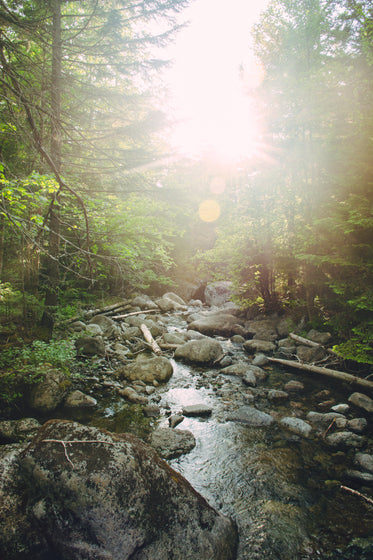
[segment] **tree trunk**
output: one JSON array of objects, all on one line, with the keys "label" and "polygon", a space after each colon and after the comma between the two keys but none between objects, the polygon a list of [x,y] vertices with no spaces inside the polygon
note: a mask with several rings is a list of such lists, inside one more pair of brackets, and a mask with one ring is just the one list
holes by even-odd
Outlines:
[{"label": "tree trunk", "polygon": [[[61,26],[61,7],[60,0],[51,0],[51,4],[53,20],[52,41],[52,60],[51,83],[51,158],[58,173],[61,171],[61,73],[62,51]],[[49,338],[52,334],[58,302],[60,277],[59,264],[60,238],[60,221],[58,205],[58,195],[54,193],[53,198],[54,203],[51,209],[49,217],[49,230],[48,253],[46,264],[46,286],[44,308],[41,324]]]}]

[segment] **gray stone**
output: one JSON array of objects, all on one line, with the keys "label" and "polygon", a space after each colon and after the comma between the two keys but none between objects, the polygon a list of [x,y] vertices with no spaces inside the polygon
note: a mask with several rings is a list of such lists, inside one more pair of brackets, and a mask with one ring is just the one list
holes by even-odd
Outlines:
[{"label": "gray stone", "polygon": [[368,484],[373,484],[373,474],[371,473],[363,472],[355,470],[350,469],[346,471],[346,476],[361,483]]},{"label": "gray stone", "polygon": [[149,442],[164,459],[170,459],[178,457],[183,454],[190,452],[196,446],[196,441],[193,435],[190,431],[170,428],[164,427],[166,428],[159,428],[152,433]]},{"label": "gray stone", "polygon": [[262,320],[250,321],[247,325],[248,332],[253,336],[253,340],[268,341],[272,342],[278,339],[278,334],[276,326],[276,321],[272,321],[271,319],[263,319]]},{"label": "gray stone", "polygon": [[120,332],[120,328],[114,320],[104,315],[97,315],[90,320],[87,328],[90,328],[92,324],[99,325],[105,337],[109,337],[116,336]]},{"label": "gray stone", "polygon": [[192,340],[177,348],[174,355],[175,359],[179,359],[194,363],[203,364],[209,364],[217,361],[223,357],[223,350],[221,344],[216,340],[209,338],[204,338],[200,340]]},{"label": "gray stone", "polygon": [[255,355],[252,361],[252,365],[259,367],[261,367],[267,364],[268,364],[269,361],[267,356],[266,355],[262,353],[259,353]]},{"label": "gray stone", "polygon": [[318,427],[326,428],[334,421],[340,419],[347,420],[342,414],[336,412],[322,413],[311,411],[307,415],[307,420],[313,424],[320,426]]},{"label": "gray stone", "polygon": [[296,354],[299,360],[303,362],[310,363],[316,362],[322,360],[326,355],[325,349],[318,347],[298,346],[296,350]]},{"label": "gray stone", "polygon": [[285,384],[284,389],[289,392],[300,392],[304,390],[304,385],[302,382],[295,380],[291,380]]},{"label": "gray stone", "polygon": [[185,416],[210,416],[212,412],[212,408],[206,404],[200,403],[201,404],[187,405],[183,407],[182,408],[182,414]]},{"label": "gray stone", "polygon": [[132,304],[134,307],[138,307],[142,310],[154,309],[157,308],[157,307],[154,301],[147,295],[140,295],[136,297],[132,300]]},{"label": "gray stone", "polygon": [[169,359],[162,356],[133,362],[116,370],[115,374],[117,377],[126,379],[129,381],[141,380],[147,384],[154,384],[154,382],[167,382],[173,373],[173,367]]},{"label": "gray stone", "polygon": [[99,325],[95,324],[88,324],[86,328],[86,336],[103,336],[103,331]]},{"label": "gray stone", "polygon": [[232,295],[232,290],[233,286],[232,282],[226,281],[221,281],[208,284],[205,289],[205,301],[207,305],[212,306],[216,306],[218,307],[223,305],[229,301]]},{"label": "gray stone", "polygon": [[363,409],[368,412],[373,412],[373,400],[369,397],[364,394],[358,392],[354,392],[349,398],[348,401],[352,403],[354,405],[358,407]]},{"label": "gray stone", "polygon": [[148,400],[145,396],[139,395],[135,389],[131,387],[126,387],[124,388],[119,390],[118,393],[129,401],[135,404],[147,404]]},{"label": "gray stone", "polygon": [[162,337],[165,344],[175,344],[180,345],[184,344],[187,340],[187,337],[183,334],[185,333],[164,333]]},{"label": "gray stone", "polygon": [[247,406],[243,406],[235,411],[228,415],[227,420],[239,422],[253,426],[261,427],[270,426],[274,421],[273,417],[270,415],[253,407]]},{"label": "gray stone", "polygon": [[[158,560],[180,559],[197,560],[205,559],[232,560],[235,556],[237,541],[236,529],[230,520],[215,511],[190,485],[182,476],[161,460],[153,448],[134,436],[126,434],[115,434],[67,421],[56,420],[46,423],[26,450],[10,452],[0,461],[0,539],[3,558],[8,560],[57,558],[73,560],[91,559]],[[58,441],[74,441],[65,449]]]},{"label": "gray stone", "polygon": [[290,431],[295,433],[303,437],[308,438],[312,431],[312,426],[303,420],[299,418],[291,417],[283,417],[280,422],[281,426],[282,426]]},{"label": "gray stone", "polygon": [[180,414],[175,414],[168,418],[169,426],[172,428],[174,428],[184,420],[184,416]]},{"label": "gray stone", "polygon": [[279,390],[274,389],[270,389],[268,392],[268,398],[273,401],[281,401],[285,400],[289,398],[289,394],[287,392]]},{"label": "gray stone", "polygon": [[331,407],[331,410],[338,413],[345,414],[350,410],[350,408],[348,404],[340,403],[342,404],[338,404]]},{"label": "gray stone", "polygon": [[231,337],[236,334],[242,336],[245,332],[239,319],[234,315],[220,311],[219,312],[215,312],[202,317],[198,317],[188,325],[188,330],[195,330],[207,336],[214,336]]},{"label": "gray stone", "polygon": [[15,443],[31,439],[40,427],[41,425],[36,419],[32,418],[25,418],[17,420],[6,420],[0,421],[0,443]]},{"label": "gray stone", "polygon": [[42,380],[33,387],[28,398],[28,405],[34,410],[44,413],[53,411],[64,399],[71,383],[64,372],[60,370],[43,368],[44,373]]},{"label": "gray stone", "polygon": [[144,416],[149,418],[153,417],[157,417],[159,416],[161,411],[160,407],[154,404],[149,404],[143,408],[143,412]]},{"label": "gray stone", "polygon": [[242,377],[243,382],[247,385],[253,387],[255,387],[257,382],[255,374],[252,370],[248,370]]},{"label": "gray stone", "polygon": [[231,365],[220,370],[220,374],[221,373],[225,375],[232,375],[241,377],[244,376],[247,371],[250,364],[246,362],[242,361],[237,361],[239,362],[234,363]]},{"label": "gray stone", "polygon": [[97,405],[97,400],[90,396],[85,394],[79,390],[75,390],[68,395],[64,403],[66,407],[71,408],[82,408],[93,407]]},{"label": "gray stone", "polygon": [[329,332],[320,332],[314,329],[312,329],[307,333],[307,338],[312,341],[318,343],[322,345],[325,345],[331,340],[332,336]]},{"label": "gray stone", "polygon": [[120,338],[124,341],[128,341],[132,340],[136,338],[142,338],[142,334],[141,331],[139,327],[128,327],[124,328],[122,324],[122,330],[120,336]]},{"label": "gray stone", "polygon": [[175,294],[171,293],[167,293],[160,298],[156,300],[156,303],[160,309],[164,312],[177,311],[186,311],[187,307],[184,301]]},{"label": "gray stone", "polygon": [[231,336],[231,342],[237,344],[243,344],[245,342],[245,338],[242,336],[238,334]]},{"label": "gray stone", "polygon": [[75,342],[75,346],[78,354],[88,356],[96,355],[101,356],[105,355],[105,347],[103,339],[101,336],[97,336],[93,337],[89,336],[80,336]]},{"label": "gray stone", "polygon": [[359,448],[363,446],[365,441],[364,437],[353,433],[348,431],[342,432],[337,432],[327,436],[325,439],[326,442],[333,447],[354,447]]},{"label": "gray stone", "polygon": [[273,342],[269,341],[261,340],[247,340],[243,345],[244,350],[248,353],[250,354],[254,354],[258,352],[263,353],[269,353],[273,352],[276,348],[276,346]]},{"label": "gray stone", "polygon": [[372,473],[373,473],[373,455],[366,453],[357,453],[355,456],[355,464],[357,465],[364,470],[368,471]]},{"label": "gray stone", "polygon": [[368,424],[366,419],[364,418],[355,418],[348,421],[347,424],[348,429],[356,433],[363,433],[366,429]]}]

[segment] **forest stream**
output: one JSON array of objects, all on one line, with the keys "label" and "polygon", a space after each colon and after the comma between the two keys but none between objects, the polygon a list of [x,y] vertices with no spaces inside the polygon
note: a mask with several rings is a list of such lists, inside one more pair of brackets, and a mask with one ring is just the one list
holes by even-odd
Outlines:
[{"label": "forest stream", "polygon": [[[108,390],[103,391],[95,409],[75,410],[61,408],[56,415],[115,432],[129,432],[146,439],[155,428],[169,425],[169,417],[180,413],[185,405],[206,404],[213,410],[210,416],[185,417],[177,428],[191,431],[197,443],[190,452],[168,461],[175,470],[181,473],[212,506],[236,522],[239,536],[238,560],[301,560],[317,558],[339,560],[371,558],[373,515],[373,507],[362,498],[363,494],[371,495],[370,488],[349,478],[349,472],[353,468],[355,449],[330,448],[322,435],[305,438],[286,430],[277,421],[268,427],[254,427],[229,419],[231,414],[240,407],[253,403],[252,389],[244,385],[240,377],[222,374],[220,368],[197,367],[181,363],[172,359],[174,373],[168,382],[157,387],[148,402],[159,406],[159,417],[145,418],[141,405],[128,403]],[[329,395],[338,403],[348,402],[349,389],[334,382],[309,375],[290,372],[267,365],[268,378],[255,388],[255,407],[277,418],[294,415],[294,410],[299,410],[299,416],[305,416],[308,411],[319,410],[321,397]],[[268,389],[282,389],[285,383],[295,379],[302,382],[305,390],[278,401],[268,399]],[[225,353],[235,360],[246,359],[241,344],[234,344],[228,339],[219,338]],[[187,325],[180,315],[173,315],[169,320],[169,330],[176,332],[186,330]],[[94,381],[87,380],[82,389],[98,398]],[[357,490],[360,495],[344,490],[341,485]]]}]

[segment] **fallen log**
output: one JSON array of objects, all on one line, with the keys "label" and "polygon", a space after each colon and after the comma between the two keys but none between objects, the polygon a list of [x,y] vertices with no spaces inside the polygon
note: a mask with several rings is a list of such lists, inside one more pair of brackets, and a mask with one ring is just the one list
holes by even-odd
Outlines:
[{"label": "fallen log", "polygon": [[162,354],[162,350],[154,339],[150,331],[146,325],[141,323],[140,328],[144,336],[145,341],[149,344],[152,350],[156,355],[160,355]]},{"label": "fallen log", "polygon": [[113,316],[112,319],[121,319],[141,314],[155,312],[159,311],[159,309],[149,309],[147,310],[143,310],[129,313],[121,315]]},{"label": "fallen log", "polygon": [[321,348],[326,352],[332,355],[339,357],[332,349],[328,348],[327,348],[321,344],[300,336],[293,333],[289,333],[289,337],[300,344],[303,345],[316,348]]},{"label": "fallen log", "polygon": [[268,359],[270,362],[279,364],[287,367],[291,367],[300,370],[323,375],[340,380],[352,385],[357,385],[357,386],[370,391],[373,392],[373,382],[367,380],[347,373],[318,366],[316,366],[295,361],[269,357]]},{"label": "fallen log", "polygon": [[312,347],[321,347],[321,344],[318,343],[305,338],[290,332],[289,337],[294,340],[300,344]]}]

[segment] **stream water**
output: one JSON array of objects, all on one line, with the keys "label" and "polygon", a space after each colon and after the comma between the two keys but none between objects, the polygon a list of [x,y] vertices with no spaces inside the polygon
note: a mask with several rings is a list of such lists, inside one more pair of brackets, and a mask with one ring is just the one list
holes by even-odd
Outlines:
[{"label": "stream water", "polygon": [[[159,387],[149,399],[161,408],[161,417],[149,419],[144,417],[141,406],[128,403],[109,392],[106,398],[102,397],[96,411],[76,412],[73,419],[118,432],[128,431],[145,438],[157,426],[168,426],[168,415],[180,412],[184,405],[206,403],[214,410],[209,418],[186,417],[177,428],[191,431],[196,438],[196,447],[190,452],[168,462],[178,471],[218,510],[235,520],[239,534],[238,560],[304,560],[317,558],[339,560],[372,558],[373,530],[373,507],[358,496],[340,489],[343,483],[371,497],[372,490],[349,481],[345,472],[353,465],[354,451],[338,450],[328,447],[322,439],[304,439],[281,429],[278,423],[266,428],[252,427],[227,420],[229,413],[251,400],[251,392],[238,377],[222,375],[218,369],[200,368],[173,362],[174,374],[168,383]],[[306,390],[276,406],[270,402],[260,388],[256,391],[255,406],[278,417],[289,416],[297,409],[304,413],[314,409],[320,398],[316,396],[320,389],[329,389],[337,402],[346,402],[350,390],[332,385],[323,379],[290,373],[271,367],[263,387],[282,389],[285,382],[295,378],[303,382]],[[241,347],[224,340],[225,351],[237,360],[242,357]],[[362,550],[370,543],[365,554]]]}]

